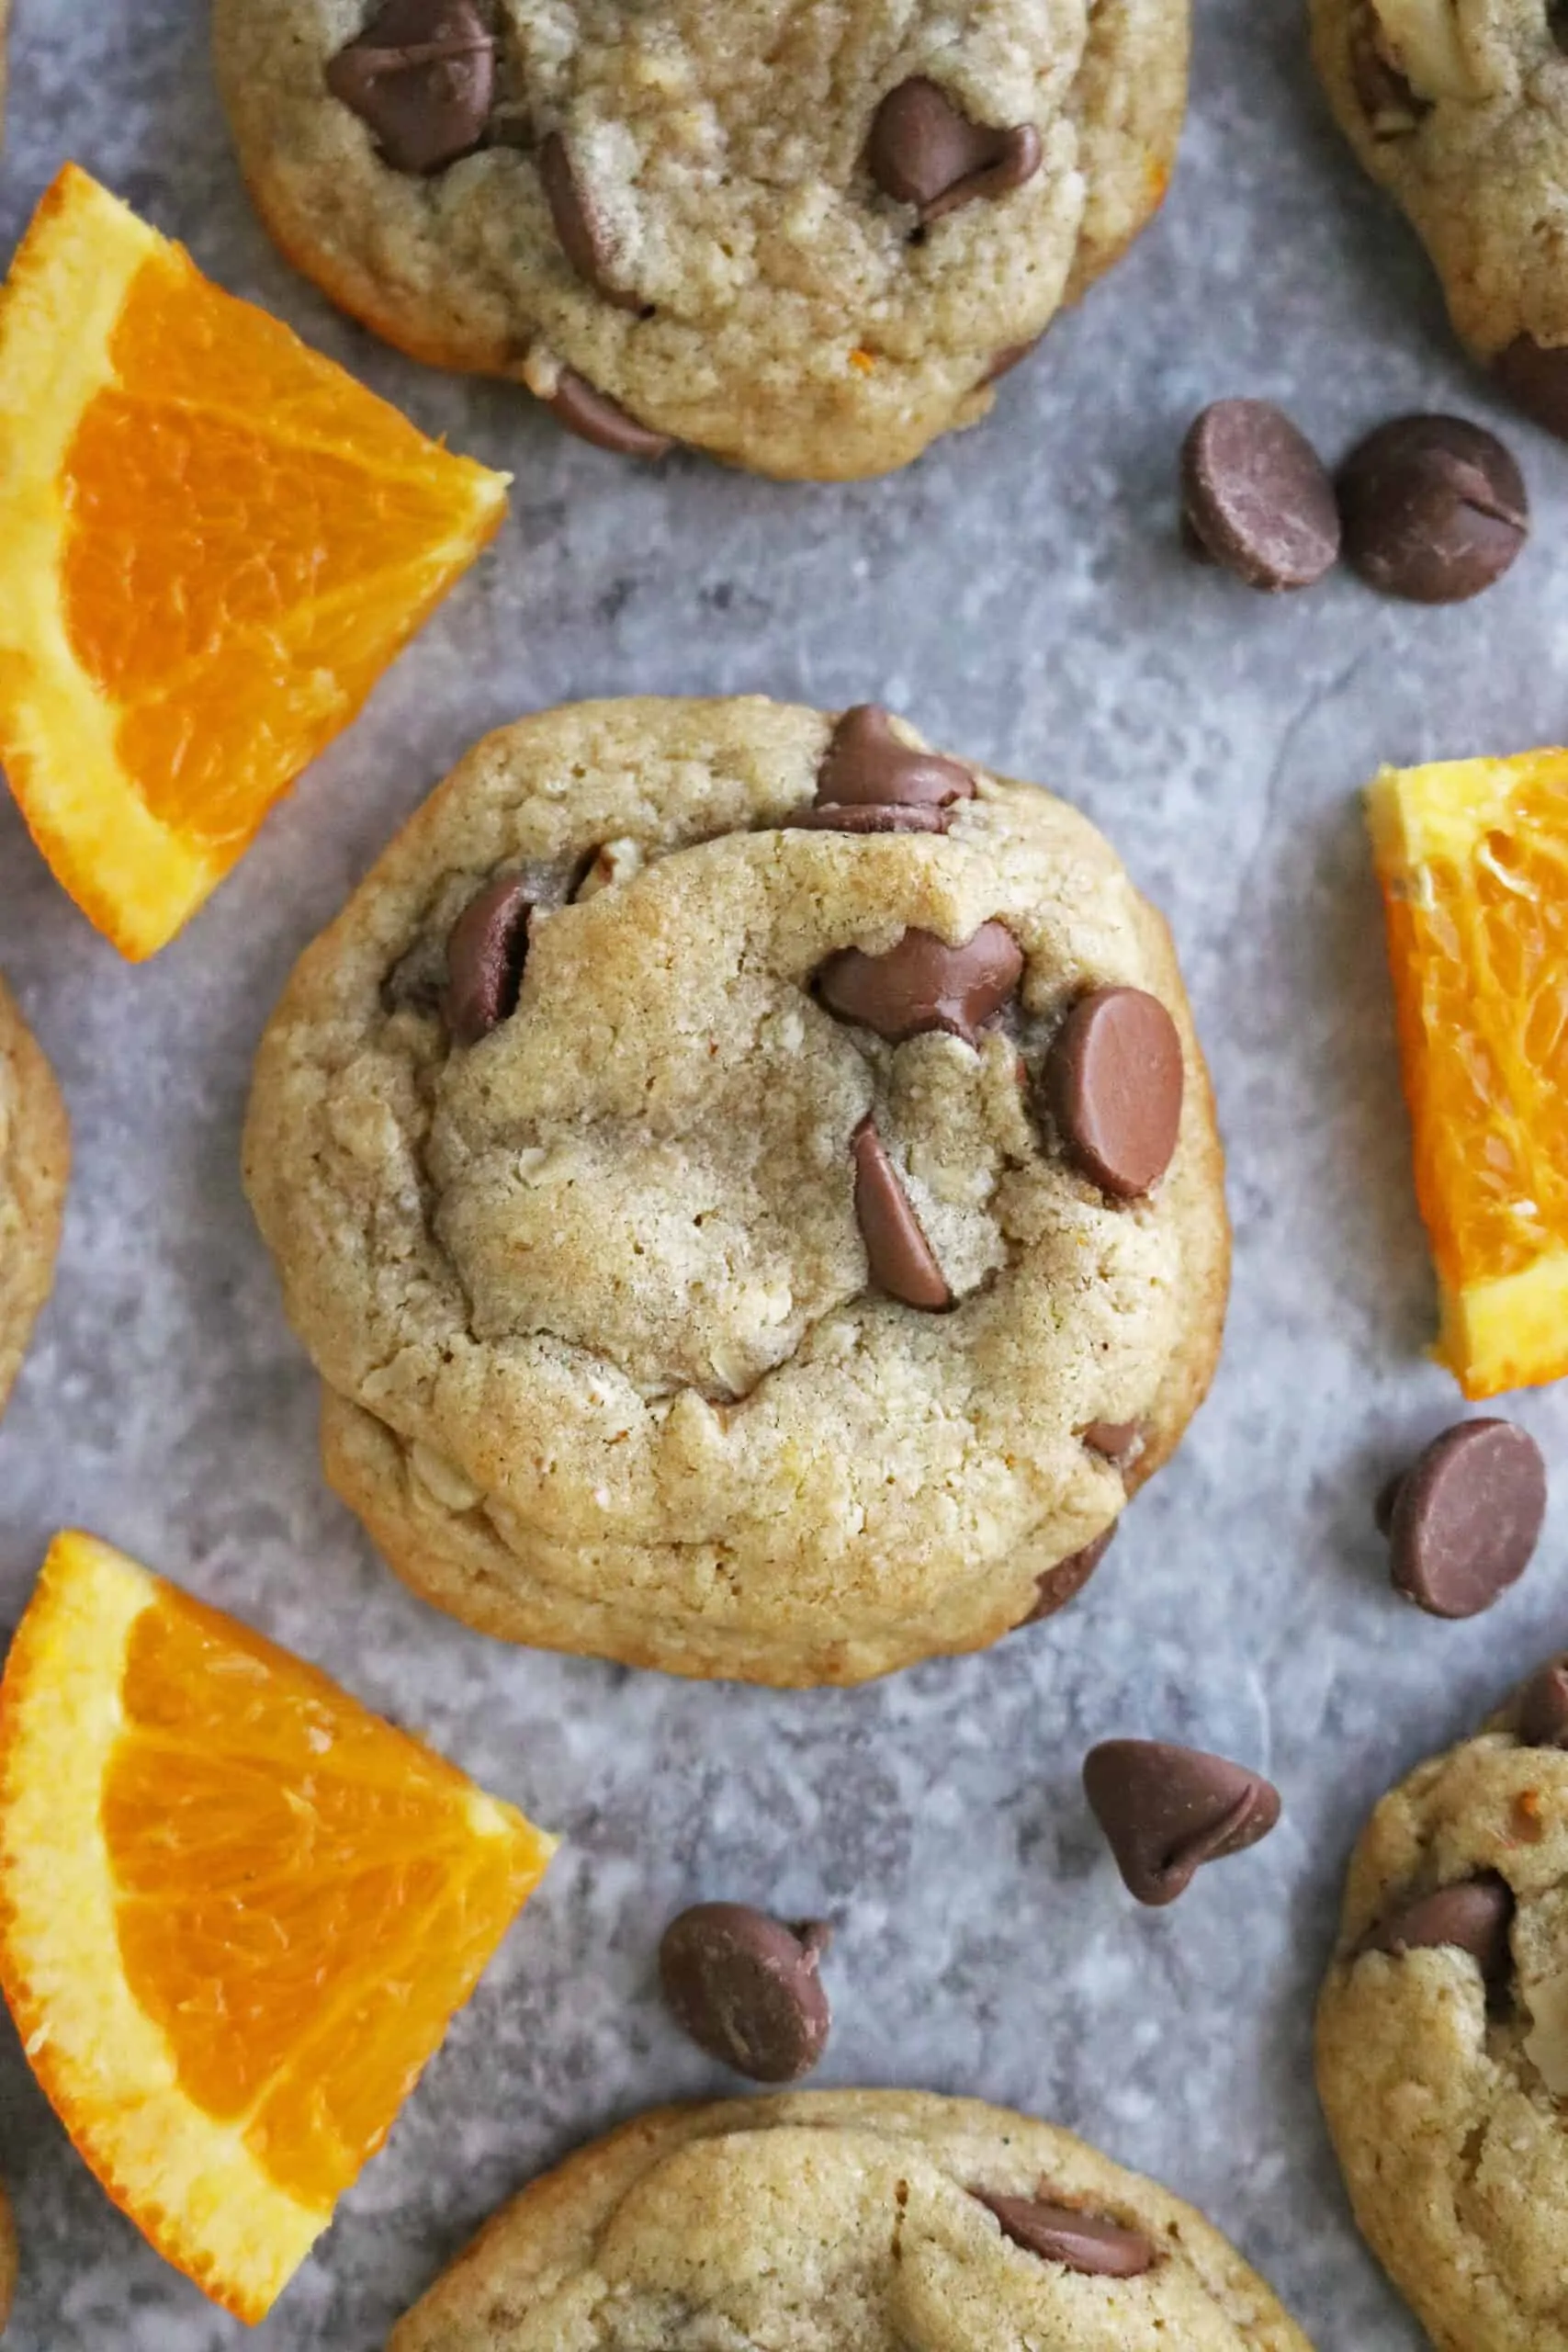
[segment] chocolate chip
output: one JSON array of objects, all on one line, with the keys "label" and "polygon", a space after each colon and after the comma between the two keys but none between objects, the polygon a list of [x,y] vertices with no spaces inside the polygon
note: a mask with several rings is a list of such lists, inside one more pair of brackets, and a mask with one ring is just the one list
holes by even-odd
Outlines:
[{"label": "chocolate chip", "polygon": [[615,400],[596,389],[574,370],[563,368],[547,404],[563,424],[583,440],[614,454],[653,459],[666,456],[674,445],[671,438],[641,424]]},{"label": "chocolate chip", "polygon": [[494,92],[496,47],[474,0],[388,0],[361,35],[330,60],[324,74],[329,91],[369,127],[384,160],[394,169],[409,175],[432,175],[475,151],[484,137]]},{"label": "chocolate chip", "polygon": [[1529,536],[1529,507],[1525,485],[1514,458],[1493,435],[1459,418],[1413,414],[1390,421],[1367,436],[1346,459],[1337,481],[1347,561],[1369,584],[1393,596],[1431,605],[1468,600],[1495,583],[1512,565]]},{"label": "chocolate chip", "polygon": [[1568,439],[1568,345],[1540,346],[1529,335],[1519,335],[1494,360],[1494,368],[1498,380],[1514,401],[1539,424],[1562,438]]},{"label": "chocolate chip", "polygon": [[1005,2236],[1026,2251],[1086,2276],[1129,2278],[1144,2275],[1155,2262],[1155,2247],[1147,2237],[1105,2219],[1044,2199],[1000,2196],[978,2190],[971,2192],[997,2219]]},{"label": "chocolate chip", "polygon": [[928,1311],[943,1311],[953,1305],[952,1295],[898,1175],[871,1118],[864,1119],[852,1137],[855,1212],[866,1250],[872,1280],[879,1289],[908,1306]]},{"label": "chocolate chip", "polygon": [[1138,1421],[1121,1423],[1096,1421],[1085,1427],[1079,1435],[1086,1447],[1102,1455],[1119,1468],[1127,1464],[1142,1448],[1145,1434],[1142,1423]]},{"label": "chocolate chip", "polygon": [[1086,1587],[1115,1539],[1118,1522],[1113,1521],[1100,1535],[1041,1575],[1037,1581],[1038,1599],[1034,1607],[1015,1630],[1043,1621],[1061,1611]]},{"label": "chocolate chip", "polygon": [[896,733],[886,709],[874,704],[851,707],[838,722],[819,772],[816,797],[818,806],[839,805],[943,808],[976,795],[975,776],[960,763],[908,744]]},{"label": "chocolate chip", "polygon": [[716,1902],[695,1906],[680,1915],[667,1929],[660,1947],[660,1972],[664,1998],[678,2025],[707,2054],[758,2082],[780,2083],[796,2080],[815,2067],[827,2045],[831,2010],[818,1971],[832,1930],[821,1921],[793,1928],[750,1906]]},{"label": "chocolate chip", "polygon": [[925,224],[976,198],[998,197],[1028,182],[1039,171],[1043,154],[1039,134],[1032,124],[1005,129],[974,123],[935,82],[919,75],[897,86],[883,98],[874,118],[865,155],[871,176],[883,194],[918,208]]},{"label": "chocolate chip", "polygon": [[946,812],[940,808],[891,805],[875,806],[824,804],[798,811],[784,820],[785,829],[826,831],[864,835],[883,833],[944,833],[947,823]]},{"label": "chocolate chip", "polygon": [[447,1026],[456,1044],[471,1047],[510,1017],[516,1007],[527,950],[530,921],[536,900],[518,876],[502,876],[481,889],[456,920],[446,944],[447,979],[444,1008]]},{"label": "chocolate chip", "polygon": [[1395,1911],[1371,1929],[1360,1949],[1399,1956],[1422,1949],[1454,1948],[1476,1960],[1485,1982],[1494,1985],[1506,1974],[1511,1961],[1508,1936],[1515,1902],[1506,1882],[1490,1872],[1466,1882],[1444,1888]]},{"label": "chocolate chip", "polygon": [[1075,1004],[1054,1042],[1043,1073],[1044,1099],[1069,1158],[1113,1198],[1131,1199],[1147,1192],[1166,1171],[1178,1143],[1184,1087],[1182,1047],[1173,1019],[1156,998],[1136,989],[1120,987],[1097,989]]},{"label": "chocolate chip", "polygon": [[1193,421],[1184,440],[1180,461],[1181,503],[1187,526],[1209,555],[1249,586],[1271,593],[1309,587],[1327,571],[1339,553],[1340,524],[1330,478],[1314,448],[1288,416],[1269,401],[1230,398],[1210,405]]},{"label": "chocolate chip", "polygon": [[1139,1902],[1159,1907],[1179,1897],[1200,1865],[1243,1851],[1266,1836],[1280,1819],[1280,1803],[1278,1792],[1258,1773],[1221,1757],[1163,1742],[1118,1738],[1095,1747],[1084,1760],[1083,1778],[1088,1801],[1107,1838],[1124,1883]]},{"label": "chocolate chip", "polygon": [[967,942],[952,948],[931,933],[911,927],[893,949],[874,957],[851,948],[833,956],[821,967],[818,983],[823,1000],[834,1012],[895,1043],[929,1031],[945,1032],[974,1043],[981,1026],[997,1013],[1012,994],[1022,969],[1023,956],[1010,933],[998,921],[983,924]]},{"label": "chocolate chip", "polygon": [[1432,1442],[1400,1479],[1389,1516],[1390,1566],[1395,1589],[1427,1612],[1447,1619],[1464,1619],[1488,1609],[1522,1573],[1535,1552],[1548,1501],[1545,1466],[1538,1446],[1527,1431],[1505,1420],[1481,1418],[1454,1425]]},{"label": "chocolate chip", "polygon": [[1385,139],[1408,135],[1432,109],[1387,56],[1382,45],[1375,8],[1363,6],[1354,13],[1349,34],[1349,56],[1352,83],[1357,101],[1374,138]]},{"label": "chocolate chip", "polygon": [[568,145],[559,131],[551,131],[538,149],[537,168],[558,239],[572,269],[610,304],[637,312],[645,307],[637,294],[614,285],[609,275],[614,259],[603,220],[593,207],[573,168]]},{"label": "chocolate chip", "polygon": [[1516,1697],[1514,1712],[1516,1736],[1522,1745],[1534,1747],[1568,1747],[1568,1654],[1551,1658],[1526,1681]]}]

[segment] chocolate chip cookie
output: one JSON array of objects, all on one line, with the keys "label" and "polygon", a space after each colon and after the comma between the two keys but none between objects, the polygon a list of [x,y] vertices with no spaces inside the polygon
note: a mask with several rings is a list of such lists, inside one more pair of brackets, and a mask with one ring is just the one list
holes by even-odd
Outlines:
[{"label": "chocolate chip cookie", "polygon": [[1036,2352],[1124,2352],[1158,2343],[1184,2352],[1311,2352],[1306,2340],[1261,2279],[1200,2213],[1060,2129],[976,2101],[888,2091],[791,2095],[649,2114],[580,2153],[506,2207],[391,2335],[391,2352],[615,2352],[680,2344],[853,2346],[862,2352],[967,2352],[967,2346],[1030,2346]]},{"label": "chocolate chip cookie", "polygon": [[1130,242],[1164,194],[1186,102],[1187,0],[919,0],[897,7],[874,0],[669,0],[656,10],[586,0],[216,0],[218,70],[244,172],[265,219],[287,254],[348,311],[421,359],[521,380],[574,430],[612,451],[655,457],[677,441],[780,478],[845,479],[891,470],[989,409],[993,384]]},{"label": "chocolate chip cookie", "polygon": [[0,1412],[4,1411],[37,1315],[50,1293],[59,1240],[69,1162],[69,1132],[64,1108],[52,1075],[4,982],[0,978]]},{"label": "chocolate chip cookie", "polygon": [[1317,65],[1339,121],[1367,172],[1393,193],[1424,241],[1440,276],[1454,324],[1465,343],[1522,407],[1554,432],[1568,435],[1568,277],[1559,225],[1568,189],[1568,63],[1561,9],[1536,0],[1312,0]]},{"label": "chocolate chip cookie", "polygon": [[841,715],[740,700],[604,702],[547,713],[483,741],[416,817],[299,968],[264,1041],[249,1119],[247,1182],[296,1325],[325,1381],[328,1472],[401,1575],[441,1607],[504,1637],[690,1673],[795,1684],[851,1680],[994,1640],[1082,1580],[1075,1563],[1173,1448],[1208,1385],[1223,1323],[1229,1243],[1210,1091],[1167,932],[1089,823],[1047,794],[936,752],[874,707]]},{"label": "chocolate chip cookie", "polygon": [[1338,1949],[1320,2002],[1317,2040],[1319,2088],[1359,2225],[1440,2352],[1565,2352],[1562,2245],[1568,2220],[1568,2142],[1562,2102],[1568,2097],[1568,1672],[1554,1659],[1532,1677],[1485,1732],[1421,1766],[1377,1807],[1352,1860]]}]

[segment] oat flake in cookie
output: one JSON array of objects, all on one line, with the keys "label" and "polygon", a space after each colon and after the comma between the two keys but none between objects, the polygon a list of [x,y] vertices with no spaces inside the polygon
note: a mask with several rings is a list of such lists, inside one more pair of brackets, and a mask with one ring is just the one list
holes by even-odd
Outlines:
[{"label": "oat flake in cookie", "polygon": [[1312,2352],[1264,2282],[1198,2211],[1060,2129],[970,2099],[861,2091],[792,2095],[646,2114],[525,2189],[392,2331],[388,2352],[673,2352],[677,2346],[821,2345],[864,2352],[964,2352],[1024,2346],[1045,2352]]},{"label": "oat flake in cookie", "polygon": [[1440,2352],[1568,2352],[1561,2250],[1568,2215],[1568,1776],[1562,1660],[1554,1658],[1530,1677],[1484,1732],[1420,1766],[1376,1808],[1352,1859],[1337,1952],[1319,2003],[1317,2081],[1359,2226]]},{"label": "oat flake in cookie", "polygon": [[[325,1381],[328,1471],[400,1573],[441,1607],[504,1637],[687,1673],[795,1684],[848,1681],[996,1640],[1037,1611],[1043,1578],[1112,1526],[1130,1492],[1168,1456],[1209,1383],[1223,1318],[1229,1243],[1209,1087],[1167,932],[1091,825],[1049,794],[932,754],[886,713],[840,715],[742,700],[603,702],[546,713],[483,741],[415,818],[298,969],[263,1043],[249,1123],[246,1177],[298,1329]],[[1108,989],[1158,1001],[1071,1055],[1072,1086],[1050,1077],[1076,1012]],[[862,830],[864,812],[936,808],[936,830]]]},{"label": "oat flake in cookie", "polygon": [[51,1070],[24,1023],[17,1004],[0,978],[0,1413],[4,1412],[35,1319],[51,1289],[70,1159],[69,1130],[64,1108]]},{"label": "oat flake in cookie", "polygon": [[216,0],[216,61],[243,166],[263,216],[286,253],[348,311],[421,359],[522,381],[571,429],[626,457],[655,457],[677,442],[781,478],[845,479],[893,469],[990,408],[993,382],[1122,251],[1164,195],[1186,100],[1188,0]]}]

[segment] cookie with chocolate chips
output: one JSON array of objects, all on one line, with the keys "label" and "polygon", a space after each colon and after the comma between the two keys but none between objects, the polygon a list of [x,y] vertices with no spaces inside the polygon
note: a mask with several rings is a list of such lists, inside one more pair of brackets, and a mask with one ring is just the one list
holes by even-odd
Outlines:
[{"label": "cookie with chocolate chips", "polygon": [[1376,1808],[1352,1858],[1337,1951],[1320,2000],[1317,2031],[1318,2086],[1359,2226],[1440,2352],[1568,2352],[1560,2253],[1568,2222],[1568,2140],[1562,2125],[1568,2064],[1568,1675],[1561,1657],[1542,1663],[1479,1736],[1421,1765]]},{"label": "cookie with chocolate chips", "polygon": [[788,2095],[649,2113],[581,2152],[517,2197],[393,2331],[387,2352],[558,2352],[568,2341],[608,2352],[690,2341],[739,2346],[828,2345],[871,2352],[973,2352],[979,2346],[1031,2346],[1033,2352],[1124,2352],[1158,2344],[1181,2352],[1312,2352],[1265,2283],[1199,2212],[1063,2130],[976,2101],[916,2093],[853,2091]]},{"label": "cookie with chocolate chips", "polygon": [[247,1178],[296,1325],[325,1380],[328,1470],[400,1572],[436,1603],[502,1636],[689,1673],[795,1684],[852,1680],[996,1639],[1081,1585],[1131,1492],[1169,1455],[1209,1382],[1223,1320],[1229,1246],[1209,1086],[1167,933],[1098,832],[1060,800],[930,748],[874,705],[829,716],[750,699],[590,704],[523,722],[481,744],[419,814],[299,967],[265,1036],[249,1122]]},{"label": "cookie with chocolate chips", "polygon": [[59,1242],[70,1156],[69,1130],[64,1107],[51,1072],[4,982],[0,978],[0,1414],[4,1411],[36,1318],[50,1293]]},{"label": "cookie with chocolate chips", "polygon": [[1427,246],[1459,335],[1516,402],[1550,430],[1568,437],[1568,269],[1559,226],[1568,193],[1568,61],[1562,8],[1537,0],[1312,0],[1314,57],[1337,116],[1365,170],[1394,197]]},{"label": "cookie with chocolate chips", "polygon": [[423,360],[520,380],[573,430],[605,450],[646,459],[682,443],[776,477],[840,480],[889,471],[990,409],[994,383],[1128,244],[1164,195],[1185,105],[1188,0],[984,0],[957,13],[931,0],[892,7],[874,0],[670,0],[656,9],[586,0],[216,0],[216,61],[243,166],[262,214],[286,253],[349,311]]}]

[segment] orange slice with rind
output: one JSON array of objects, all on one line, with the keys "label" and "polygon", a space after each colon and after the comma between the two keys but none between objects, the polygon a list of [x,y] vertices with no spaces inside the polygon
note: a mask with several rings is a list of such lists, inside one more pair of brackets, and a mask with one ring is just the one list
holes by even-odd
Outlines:
[{"label": "orange slice with rind", "polygon": [[241,2319],[263,2318],[330,2219],[337,2199],[385,2138],[398,2109],[549,1860],[556,1842],[428,1749],[365,1710],[321,1673],[86,1535],[64,1533],[52,1545],[0,1683],[0,1982],[33,2067],[85,2162],[162,2254]]},{"label": "orange slice with rind", "polygon": [[1369,792],[1369,825],[1385,907],[1404,1088],[1413,1124],[1416,1190],[1439,1283],[1441,1323],[1436,1354],[1473,1400],[1568,1374],[1568,750],[1547,749],[1508,758],[1483,758],[1382,772]]},{"label": "orange slice with rind", "polygon": [[502,523],[507,480],[444,449],[270,316],[203,278],[190,258],[71,164],[44,197],[0,294],[0,757],[24,817],[58,878],[97,926],[134,960],[165,944],[239,858],[274,802],[355,713],[379,675]]}]

